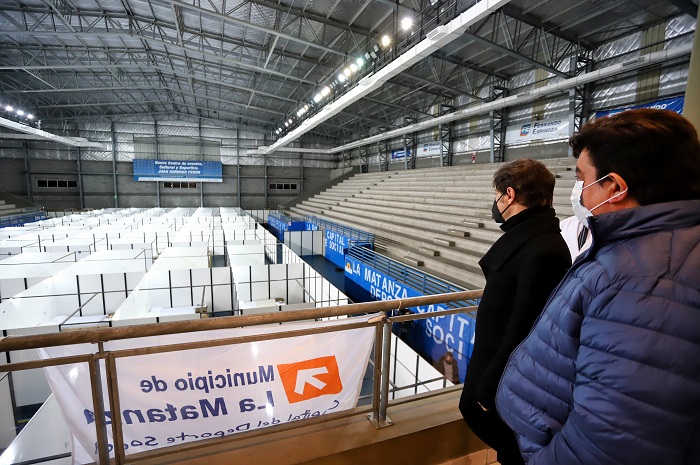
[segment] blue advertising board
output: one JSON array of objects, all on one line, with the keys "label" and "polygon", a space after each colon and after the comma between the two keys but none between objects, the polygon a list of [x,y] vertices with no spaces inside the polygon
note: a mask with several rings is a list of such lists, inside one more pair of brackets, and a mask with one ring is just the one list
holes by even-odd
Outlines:
[{"label": "blue advertising board", "polygon": [[[467,314],[453,314],[404,323],[399,323],[400,328],[395,328],[395,332],[417,352],[434,364],[448,351],[452,351],[458,363],[460,380],[464,382],[469,359],[472,353],[474,340],[475,322],[474,318]],[[350,256],[345,256],[345,276],[368,291],[379,300],[388,300],[422,296],[424,294],[389,277],[360,261]],[[408,308],[415,313],[428,313],[446,309],[444,304],[431,305]]]},{"label": "blue advertising board", "polygon": [[296,220],[285,221],[272,215],[268,215],[268,225],[274,229],[276,233],[275,235],[280,242],[284,242],[284,231],[300,231],[307,230],[306,223],[305,221],[294,221]]},{"label": "blue advertising board", "polygon": [[349,243],[349,238],[337,232],[327,229],[325,231],[325,247],[324,254],[327,259],[339,267],[345,266],[345,256]]},{"label": "blue advertising board", "polygon": [[159,160],[133,159],[134,180],[139,181],[168,181],[201,182],[222,182],[222,162],[200,161],[170,160]]},{"label": "blue advertising board", "polygon": [[684,104],[684,96],[669,98],[638,105],[622,107],[617,109],[602,111],[597,111],[595,114],[596,119],[608,116],[625,111],[635,109],[648,108],[673,111],[682,115]]},{"label": "blue advertising board", "polygon": [[402,148],[400,149],[392,150],[391,153],[391,159],[394,160],[401,160],[405,158],[406,157],[406,153],[408,153],[409,157],[411,156],[411,149]]}]

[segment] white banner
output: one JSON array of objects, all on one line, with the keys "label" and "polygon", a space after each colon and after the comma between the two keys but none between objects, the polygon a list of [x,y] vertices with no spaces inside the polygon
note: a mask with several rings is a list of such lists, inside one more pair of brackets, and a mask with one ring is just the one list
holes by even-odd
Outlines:
[{"label": "white banner", "polygon": [[[220,437],[335,412],[355,407],[373,343],[374,327],[306,336],[184,351],[116,358],[125,452],[130,454],[207,438]],[[47,376],[73,436],[73,464],[93,463],[98,457],[88,364],[76,364],[46,368]],[[222,330],[111,342],[105,345],[105,350],[114,350],[269,333],[367,320],[366,316],[320,323],[292,324]],[[94,345],[85,344],[39,350],[43,358],[73,355],[94,352]],[[112,447],[111,427],[107,427],[110,452]],[[107,385],[103,374],[103,386]]]},{"label": "white banner", "polygon": [[506,127],[506,144],[512,144],[523,143],[535,140],[564,138],[569,137],[569,122],[568,118],[555,119],[536,121],[532,121],[524,124],[513,126]]},{"label": "white banner", "polygon": [[436,156],[441,155],[441,142],[437,141],[425,143],[418,145],[417,156],[420,157],[425,157]]}]

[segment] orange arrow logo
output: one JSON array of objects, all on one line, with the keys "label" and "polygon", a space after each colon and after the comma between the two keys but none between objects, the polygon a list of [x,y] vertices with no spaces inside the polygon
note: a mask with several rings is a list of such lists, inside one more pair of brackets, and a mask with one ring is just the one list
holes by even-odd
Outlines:
[{"label": "orange arrow logo", "polygon": [[326,356],[294,363],[277,365],[278,370],[289,404],[311,399],[328,394],[339,394],[343,389],[338,367],[335,356]]}]

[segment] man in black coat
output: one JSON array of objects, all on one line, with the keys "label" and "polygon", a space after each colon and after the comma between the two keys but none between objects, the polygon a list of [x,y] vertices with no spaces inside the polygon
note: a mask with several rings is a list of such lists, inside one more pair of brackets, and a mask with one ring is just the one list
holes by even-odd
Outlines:
[{"label": "man in black coat", "polygon": [[504,232],[479,262],[487,281],[477,314],[474,348],[467,372],[459,407],[465,420],[475,434],[496,451],[500,465],[519,465],[524,463],[513,432],[502,422],[495,409],[495,397],[499,381],[511,353],[525,339],[543,308],[549,296],[572,264],[567,246],[560,233],[559,222],[552,207],[555,176],[541,163],[531,159],[518,159],[501,166],[493,176],[495,195],[492,211],[494,219]]}]

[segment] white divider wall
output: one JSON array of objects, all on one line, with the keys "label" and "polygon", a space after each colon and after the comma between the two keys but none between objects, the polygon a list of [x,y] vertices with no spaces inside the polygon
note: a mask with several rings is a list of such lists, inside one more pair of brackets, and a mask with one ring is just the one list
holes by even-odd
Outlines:
[{"label": "white divider wall", "polygon": [[344,305],[349,303],[349,299],[321,275],[310,266],[304,263],[305,271],[304,283],[303,285],[310,298],[314,301],[317,307],[324,307],[329,306]]},{"label": "white divider wall", "polygon": [[[228,311],[233,310],[236,299],[236,290],[232,279],[231,268],[223,267],[153,271],[149,273],[123,303],[115,314],[112,320],[113,327],[131,324],[142,324],[156,322],[156,318],[148,315],[151,309],[157,307],[169,308],[206,306],[210,312]],[[199,314],[192,316],[198,318]]]},{"label": "white divider wall", "polygon": [[[33,286],[71,266],[71,262],[41,263],[3,265],[0,261],[0,302],[4,301],[17,295]],[[21,257],[23,253],[16,256]]]},{"label": "white divider wall", "polygon": [[283,244],[279,244],[279,248],[281,249],[282,257],[282,263],[288,264],[289,263],[304,263],[304,261],[288,247]]},{"label": "white divider wall", "polygon": [[301,256],[308,255],[323,255],[324,251],[324,233],[320,230],[314,231],[288,231],[284,233],[284,244],[294,253]]},{"label": "white divider wall", "polygon": [[233,267],[232,271],[239,301],[244,302],[262,301],[272,299],[282,299],[285,305],[302,304],[308,304],[306,308],[342,305],[348,303],[348,298],[306,263],[300,262],[299,263],[277,264],[253,267]]}]

